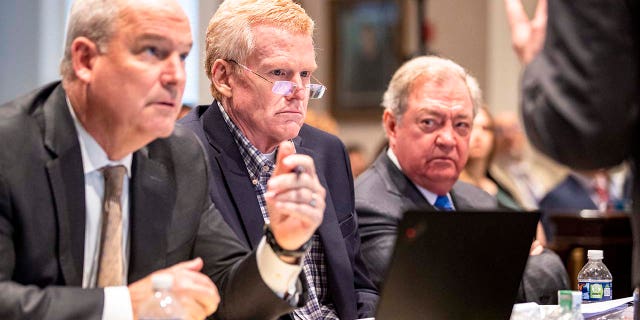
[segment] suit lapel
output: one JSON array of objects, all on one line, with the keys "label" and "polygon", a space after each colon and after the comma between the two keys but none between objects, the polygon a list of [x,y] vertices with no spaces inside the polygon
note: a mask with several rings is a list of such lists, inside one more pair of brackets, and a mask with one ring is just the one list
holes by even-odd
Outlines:
[{"label": "suit lapel", "polygon": [[[322,186],[327,189],[326,208],[323,216],[323,220],[317,231],[323,246],[324,250],[327,271],[327,277],[329,281],[329,291],[331,295],[335,297],[333,301],[356,301],[353,275],[354,271],[350,263],[351,259],[349,257],[346,246],[337,217],[328,186],[324,172],[321,171],[321,167],[316,166],[317,174],[319,180]],[[297,153],[307,155],[313,158],[315,163],[319,163],[319,160],[313,151],[302,146],[302,137],[298,136],[293,140]],[[336,308],[344,307],[336,305]],[[352,295],[346,298],[345,295]]]},{"label": "suit lapel", "polygon": [[391,193],[394,194],[411,202],[410,207],[416,208],[427,207],[435,209],[424,197],[417,188],[391,160],[387,155],[385,150],[379,155],[374,164],[379,171],[385,182],[387,190]]},{"label": "suit lapel", "polygon": [[132,199],[130,207],[130,253],[128,282],[133,282],[142,278],[150,272],[166,267],[167,239],[167,234],[176,200],[176,191],[175,180],[170,174],[167,165],[149,158],[148,149],[144,148],[134,153],[133,161],[130,198]]},{"label": "suit lapel", "polygon": [[[216,151],[211,160],[213,166],[217,166],[218,171],[222,177],[225,189],[222,193],[222,198],[231,195],[229,200],[231,208],[225,208],[228,210],[221,210],[227,221],[236,221],[238,226],[242,228],[245,238],[252,249],[256,248],[262,237],[264,222],[254,189],[249,177],[241,155],[236,144],[223,119],[215,101],[202,116],[204,130],[210,146]],[[229,223],[233,228],[237,228],[233,223]],[[216,192],[215,189],[209,192]]]},{"label": "suit lapel", "polygon": [[51,153],[51,158],[46,165],[46,170],[53,195],[58,228],[58,257],[66,286],[81,286],[84,260],[84,245],[86,212],[83,168],[80,148],[75,128],[66,103],[65,93],[61,85],[59,85],[44,106],[44,126],[45,144]]}]

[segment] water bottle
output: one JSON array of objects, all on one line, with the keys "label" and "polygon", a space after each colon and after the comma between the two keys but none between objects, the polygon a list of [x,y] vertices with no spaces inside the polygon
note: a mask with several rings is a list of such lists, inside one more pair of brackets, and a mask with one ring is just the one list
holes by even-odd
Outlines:
[{"label": "water bottle", "polygon": [[143,304],[139,310],[138,315],[138,320],[180,320],[184,319],[184,310],[174,296],[172,295],[171,290],[173,283],[173,277],[168,274],[158,274],[153,276],[151,280],[154,292],[153,296]]},{"label": "water bottle", "polygon": [[612,298],[612,275],[602,261],[603,257],[603,250],[588,250],[588,262],[581,270],[578,275],[578,287],[582,294],[582,299],[583,303],[597,302],[611,300]]}]

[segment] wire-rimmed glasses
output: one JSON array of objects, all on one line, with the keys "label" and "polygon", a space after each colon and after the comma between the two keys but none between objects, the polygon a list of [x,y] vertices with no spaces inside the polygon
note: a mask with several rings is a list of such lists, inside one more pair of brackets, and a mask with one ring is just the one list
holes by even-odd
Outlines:
[{"label": "wire-rimmed glasses", "polygon": [[[272,92],[279,95],[286,96],[293,94],[297,90],[298,86],[297,84],[291,81],[286,81],[282,80],[276,81],[272,81],[260,74],[252,70],[246,66],[232,59],[228,59],[226,60],[236,64],[246,70],[249,71],[264,80],[272,84],[273,83]],[[312,83],[304,85],[309,91],[309,95],[310,99],[318,99],[322,98],[326,90],[326,86],[319,83]],[[321,82],[312,75],[311,77],[316,81]]]}]

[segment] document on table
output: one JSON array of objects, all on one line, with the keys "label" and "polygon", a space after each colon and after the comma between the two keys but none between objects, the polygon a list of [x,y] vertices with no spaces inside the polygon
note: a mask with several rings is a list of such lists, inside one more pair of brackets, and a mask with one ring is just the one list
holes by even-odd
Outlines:
[{"label": "document on table", "polygon": [[612,310],[622,306],[626,306],[626,304],[633,301],[633,297],[624,298],[601,302],[581,304],[581,312],[585,317],[612,311]]}]

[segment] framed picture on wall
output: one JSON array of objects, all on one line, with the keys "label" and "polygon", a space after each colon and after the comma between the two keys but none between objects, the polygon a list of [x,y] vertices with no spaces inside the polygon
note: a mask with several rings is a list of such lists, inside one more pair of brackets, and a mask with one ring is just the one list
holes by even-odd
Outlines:
[{"label": "framed picture on wall", "polygon": [[380,105],[382,96],[391,77],[402,61],[401,52],[401,0],[332,0],[330,4],[333,48],[331,63],[332,78],[331,89],[331,110],[333,115],[338,118],[368,118],[379,117],[382,112]]}]

